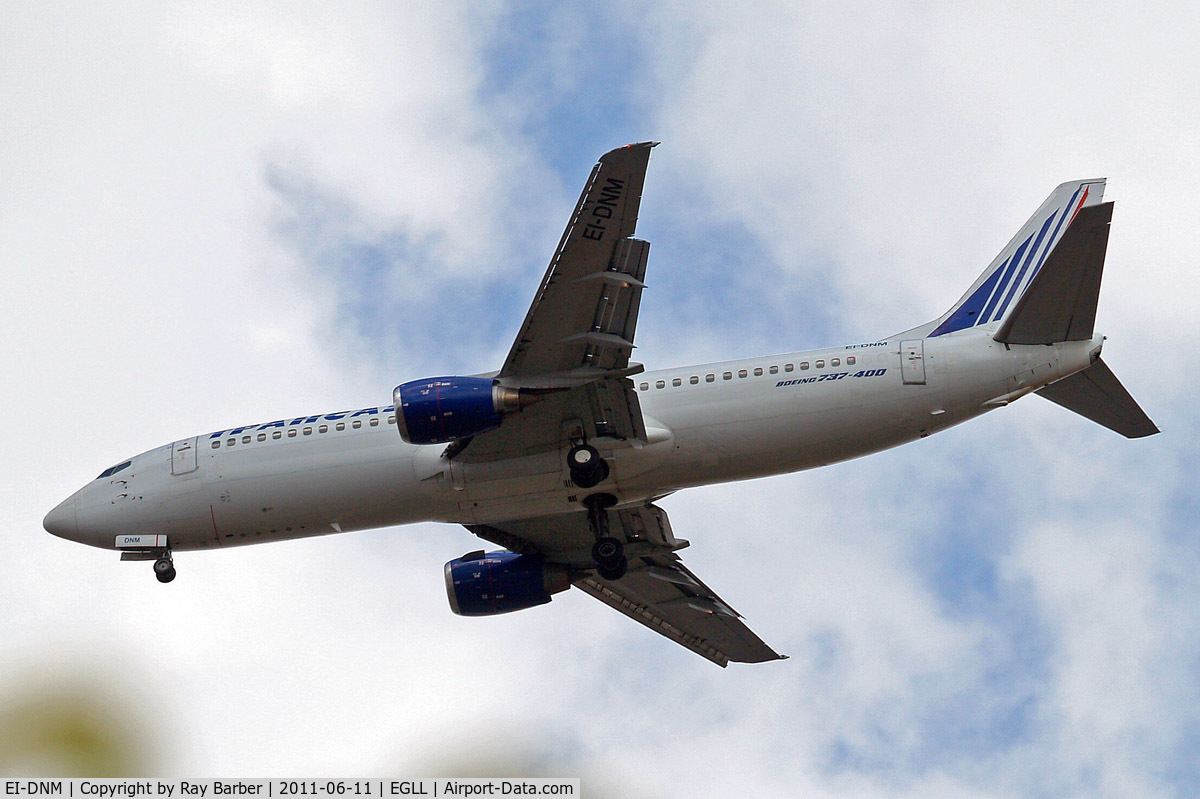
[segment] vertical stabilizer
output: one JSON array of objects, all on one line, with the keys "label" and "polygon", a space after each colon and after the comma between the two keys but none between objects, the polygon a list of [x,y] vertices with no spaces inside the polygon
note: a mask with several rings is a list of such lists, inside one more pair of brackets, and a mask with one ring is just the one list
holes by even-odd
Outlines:
[{"label": "vertical stabilizer", "polygon": [[1081,209],[1102,203],[1105,179],[1091,179],[1066,183],[1057,187],[955,305],[938,319],[904,334],[908,336],[922,336],[935,337],[975,328],[996,329],[1012,309],[1015,302],[1036,277],[1062,240],[1072,221]]},{"label": "vertical stabilizer", "polygon": [[993,337],[998,341],[1009,344],[1049,344],[1066,341],[1084,341],[1092,339],[1113,206],[1111,202],[1084,208],[1077,214],[1043,268],[1035,274]]}]

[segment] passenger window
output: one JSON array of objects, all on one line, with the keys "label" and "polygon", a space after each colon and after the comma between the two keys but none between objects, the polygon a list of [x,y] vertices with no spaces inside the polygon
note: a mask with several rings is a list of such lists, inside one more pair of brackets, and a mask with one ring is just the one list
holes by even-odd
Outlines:
[{"label": "passenger window", "polygon": [[281,438],[282,434],[279,430],[275,430],[272,434],[272,439],[277,440]]},{"label": "passenger window", "polygon": [[388,425],[389,424],[395,424],[396,422],[396,417],[394,416],[389,416],[387,420]]},{"label": "passenger window", "polygon": [[310,427],[306,427],[304,428],[303,429],[303,433],[306,437],[307,436],[312,434],[312,428]]},{"label": "passenger window", "polygon": [[856,357],[854,356],[847,356],[846,361],[847,365],[854,365],[856,362]]},{"label": "passenger window", "polygon": [[699,380],[699,377],[694,375],[689,378],[689,383],[693,385],[698,384]]},{"label": "passenger window", "polygon": [[354,420],[352,423],[352,428],[357,429],[361,428],[362,424],[361,420]]},{"label": "passenger window", "polygon": [[815,363],[815,367],[819,369],[825,367],[825,363],[824,360],[817,360]]},{"label": "passenger window", "polygon": [[295,437],[297,434],[297,430],[294,428],[292,428],[287,431],[288,437]]},{"label": "passenger window", "polygon": [[378,426],[379,422],[377,417],[372,417],[370,420],[370,426],[375,427],[373,426]]},{"label": "passenger window", "polygon": [[220,446],[220,441],[213,441],[211,445],[213,449],[218,449]]},{"label": "passenger window", "polygon": [[226,441],[226,446],[228,447],[232,447],[236,445],[237,441],[235,438],[231,438]]},{"label": "passenger window", "polygon": [[345,428],[345,424],[342,422],[338,422],[336,426],[336,430],[339,431],[343,431]]},{"label": "passenger window", "polygon": [[266,440],[267,436],[266,437],[266,433],[261,433],[257,435],[257,440],[261,442]]},{"label": "passenger window", "polygon": [[639,390],[643,391],[647,391],[649,388],[649,384],[644,382],[640,384],[639,389]]},{"label": "passenger window", "polygon": [[665,381],[661,380],[657,381],[655,385],[656,389],[661,389],[665,388]]},{"label": "passenger window", "polygon": [[682,385],[682,381],[681,378],[674,378],[672,382],[673,386],[677,387]]},{"label": "passenger window", "polygon": [[763,369],[760,367],[754,369],[754,375],[757,376],[762,376],[763,374]]},{"label": "passenger window", "polygon": [[711,373],[705,375],[705,381],[710,383],[715,381],[715,375]]},{"label": "passenger window", "polygon": [[769,373],[773,375],[778,373],[779,369],[778,370],[778,366],[773,365],[769,367]]},{"label": "passenger window", "polygon": [[731,380],[733,375],[732,376],[732,372],[727,372],[722,373],[722,378],[725,380]]},{"label": "passenger window", "polygon": [[832,367],[836,367],[840,366],[840,359],[836,358],[832,358],[834,359],[831,359],[830,364]]},{"label": "passenger window", "polygon": [[787,372],[792,372],[794,369],[794,365],[791,363],[786,363],[784,367],[784,371]]},{"label": "passenger window", "polygon": [[738,371],[738,377],[741,378],[745,378],[749,375],[748,374],[747,370],[743,369]]},{"label": "passenger window", "polygon": [[328,425],[323,424],[318,427],[318,432],[322,434],[328,432]]},{"label": "passenger window", "polygon": [[807,362],[801,362],[800,364],[800,368],[802,371],[807,370],[810,368],[810,364]]},{"label": "passenger window", "polygon": [[242,439],[242,444],[246,444],[250,443],[251,439],[251,435],[245,435]]}]

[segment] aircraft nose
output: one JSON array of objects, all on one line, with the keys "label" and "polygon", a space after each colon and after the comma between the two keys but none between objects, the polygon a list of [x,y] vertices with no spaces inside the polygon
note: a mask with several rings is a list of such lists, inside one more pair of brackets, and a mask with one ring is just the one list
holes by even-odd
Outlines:
[{"label": "aircraft nose", "polygon": [[78,526],[76,512],[76,501],[74,495],[58,505],[47,514],[43,523],[44,528],[53,535],[72,540],[78,540]]}]

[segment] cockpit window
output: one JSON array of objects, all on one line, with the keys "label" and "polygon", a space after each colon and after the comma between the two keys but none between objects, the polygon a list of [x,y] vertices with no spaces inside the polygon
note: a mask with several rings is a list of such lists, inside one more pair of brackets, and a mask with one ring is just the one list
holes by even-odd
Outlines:
[{"label": "cockpit window", "polygon": [[111,467],[103,471],[96,479],[100,479],[109,477],[125,469],[131,465],[131,461],[126,461]]}]

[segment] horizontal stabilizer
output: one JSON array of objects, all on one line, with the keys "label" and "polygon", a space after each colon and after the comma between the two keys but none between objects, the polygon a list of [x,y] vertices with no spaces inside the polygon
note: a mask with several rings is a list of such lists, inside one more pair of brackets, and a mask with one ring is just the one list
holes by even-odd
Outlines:
[{"label": "horizontal stabilizer", "polygon": [[1042,268],[1037,273],[993,338],[1006,344],[1050,344],[1055,342],[1089,340],[1092,336],[1111,219],[1113,202],[1081,207]]},{"label": "horizontal stabilizer", "polygon": [[1137,438],[1157,434],[1159,430],[1101,359],[1097,359],[1091,366],[1084,370],[1040,389],[1037,394],[1129,438]]}]

